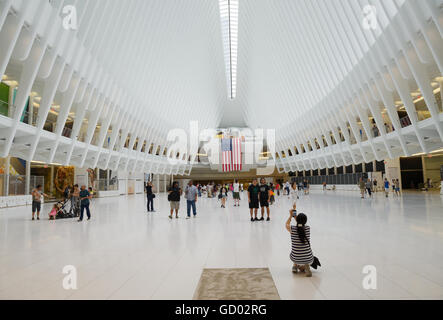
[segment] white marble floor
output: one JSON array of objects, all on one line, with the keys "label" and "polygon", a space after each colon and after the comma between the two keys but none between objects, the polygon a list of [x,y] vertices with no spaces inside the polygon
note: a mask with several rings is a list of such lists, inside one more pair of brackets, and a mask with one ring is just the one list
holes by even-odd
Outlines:
[{"label": "white marble floor", "polygon": [[[93,200],[93,221],[78,223],[74,220],[48,221],[46,213],[41,221],[30,221],[30,207],[13,208],[0,211],[0,299],[192,299],[203,268],[241,268],[269,267],[281,299],[443,299],[443,196],[423,194],[407,194],[400,198],[385,198],[380,194],[371,200],[360,200],[359,195],[349,192],[324,193],[319,191],[299,200],[299,209],[308,215],[312,231],[312,247],[324,266],[310,278],[292,274],[289,258],[290,238],[284,226],[290,204],[286,197],[279,197],[272,209],[273,221],[250,223],[245,198],[240,208],[234,208],[229,200],[227,209],[220,209],[216,199],[202,199],[198,204],[198,219],[185,220],[185,204],[182,200],[181,219],[168,220],[168,203],[164,195],[155,199],[156,213],[147,214],[143,195]],[[62,270],[68,264],[77,268],[78,290],[65,290],[62,286],[64,275]],[[365,265],[374,265],[377,270],[377,290],[364,290],[362,283],[364,276],[362,270]],[[49,205],[45,205],[44,212],[49,212]]]}]

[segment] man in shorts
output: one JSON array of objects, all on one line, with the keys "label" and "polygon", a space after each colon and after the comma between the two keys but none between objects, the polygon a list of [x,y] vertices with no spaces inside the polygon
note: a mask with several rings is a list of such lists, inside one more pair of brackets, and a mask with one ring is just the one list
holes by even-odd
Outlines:
[{"label": "man in shorts", "polygon": [[168,191],[168,200],[170,203],[170,213],[169,217],[172,221],[174,212],[175,210],[176,219],[178,219],[179,218],[178,213],[180,205],[180,199],[182,192],[181,188],[179,187],[179,183],[176,181],[174,181],[171,187]]},{"label": "man in shorts", "polygon": [[233,192],[234,206],[240,206],[240,185],[237,180],[236,179],[233,185]]},{"label": "man in shorts", "polygon": [[261,177],[260,184],[260,191],[259,195],[261,211],[261,218],[257,221],[264,221],[264,208],[266,208],[267,212],[267,221],[270,221],[270,210],[269,206],[270,200],[270,196],[271,194],[269,185],[267,184],[265,179]]},{"label": "man in shorts", "polygon": [[34,189],[32,191],[32,220],[35,220],[34,215],[35,217],[35,212],[37,212],[37,220],[40,220],[39,217],[41,209],[41,200],[42,196],[46,197],[50,197],[49,196],[42,192],[42,187],[43,186],[39,185]]},{"label": "man in shorts", "polygon": [[250,213],[251,218],[251,222],[258,221],[257,216],[257,214],[259,206],[259,195],[260,189],[258,185],[257,179],[254,179],[252,183],[248,188],[248,197]]}]

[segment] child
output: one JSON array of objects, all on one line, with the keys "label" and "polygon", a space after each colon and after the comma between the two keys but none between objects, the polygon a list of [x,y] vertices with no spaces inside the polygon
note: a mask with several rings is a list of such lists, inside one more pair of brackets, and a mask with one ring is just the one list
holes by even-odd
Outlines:
[{"label": "child", "polygon": [[53,208],[50,212],[49,215],[49,220],[56,220],[57,213],[59,209],[58,204],[54,204]]},{"label": "child", "polygon": [[291,198],[291,200],[293,204],[293,206],[295,206],[297,201],[299,198],[299,194],[296,181],[292,185],[290,192]]},{"label": "child", "polygon": [[[293,204],[293,209],[289,211],[290,215],[286,223],[286,228],[291,235],[292,250],[290,256],[290,258],[293,263],[293,267],[292,269],[293,273],[304,272],[307,277],[312,277],[312,273],[310,269],[310,265],[314,262],[314,257],[311,249],[310,242],[310,227],[306,225],[307,221],[307,217],[304,213],[297,214],[296,205],[297,204]],[[291,222],[293,218],[296,220],[297,226],[291,226]]]}]

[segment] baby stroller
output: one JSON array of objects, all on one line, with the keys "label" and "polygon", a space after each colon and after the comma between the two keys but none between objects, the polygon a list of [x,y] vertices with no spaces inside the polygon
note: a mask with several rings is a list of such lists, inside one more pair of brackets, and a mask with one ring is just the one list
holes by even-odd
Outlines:
[{"label": "baby stroller", "polygon": [[77,204],[76,205],[72,198],[71,199],[67,199],[63,201],[59,201],[57,204],[58,208],[57,212],[56,219],[66,219],[79,217],[80,213],[80,209]]},{"label": "baby stroller", "polygon": [[56,219],[63,219],[70,218],[69,212],[66,207],[67,207],[69,201],[67,200],[62,200],[64,201],[59,201],[57,204],[57,210]]}]

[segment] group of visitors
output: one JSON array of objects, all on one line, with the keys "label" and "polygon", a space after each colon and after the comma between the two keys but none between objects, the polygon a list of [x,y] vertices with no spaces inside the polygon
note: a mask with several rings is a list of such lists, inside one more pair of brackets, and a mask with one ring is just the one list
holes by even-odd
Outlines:
[{"label": "group of visitors", "polygon": [[[251,220],[252,222],[257,221],[265,221],[264,214],[265,208],[267,215],[267,221],[270,221],[270,210],[271,194],[271,190],[269,186],[264,178],[262,178],[259,185],[257,179],[253,179],[252,184],[248,188],[248,198]],[[259,207],[261,210],[261,218],[259,219],[257,215]]]},{"label": "group of visitors", "polygon": [[[366,179],[360,178],[358,185],[360,190],[361,198],[364,199],[366,194],[368,194],[369,198],[373,198],[373,193],[377,190],[377,186],[378,184],[376,179],[371,180],[370,178]],[[392,179],[391,183],[386,177],[384,180],[384,189],[386,198],[388,198],[392,186],[392,191],[394,195],[398,196],[402,195],[401,194],[400,182],[399,179]]]},{"label": "group of visitors", "polygon": [[[192,180],[190,180],[187,185],[185,189],[185,196],[187,204],[187,215],[186,219],[191,219],[191,208],[193,215],[195,219],[197,215],[196,205],[198,200],[198,196],[199,192],[197,187],[194,185]],[[168,191],[168,200],[170,203],[170,213],[169,218],[173,219],[174,210],[176,219],[179,219],[180,199],[182,194],[182,190],[179,185],[179,184],[176,180]]]},{"label": "group of visitors", "polygon": [[389,196],[390,191],[390,187],[392,187],[392,191],[394,195],[399,196],[401,195],[400,188],[400,183],[399,179],[392,179],[392,182],[388,182],[390,181],[386,178],[385,177],[384,183],[385,195],[387,199]]},{"label": "group of visitors", "polygon": [[[69,214],[76,213],[78,210],[79,218],[80,223],[83,219],[85,210],[89,221],[91,219],[90,206],[90,201],[92,198],[92,188],[87,189],[84,184],[80,189],[77,183],[73,186],[67,186],[64,191],[63,195],[65,203],[70,201],[70,209]],[[32,220],[35,220],[35,213],[37,216],[37,220],[40,220],[40,215],[42,199],[44,197],[49,198],[51,197],[42,191],[42,185],[37,185],[37,187],[33,189],[31,193],[32,197]],[[49,220],[55,220],[57,216],[58,208],[57,204],[55,204],[52,209],[49,213]]]},{"label": "group of visitors", "polygon": [[70,205],[71,204],[69,213],[71,214],[74,213],[75,215],[79,214],[79,222],[83,221],[84,212],[85,210],[89,221],[91,219],[90,206],[90,201],[92,198],[93,190],[91,187],[87,188],[84,184],[80,188],[78,184],[73,185],[75,186],[67,186],[64,191],[64,195],[65,201],[70,201]]},{"label": "group of visitors", "polygon": [[[290,216],[286,222],[286,228],[291,235],[292,249],[290,254],[290,258],[293,263],[292,273],[303,273],[308,277],[312,276],[311,266],[315,260],[310,243],[310,228],[307,224],[308,219],[306,214],[301,213],[297,214],[297,201],[300,197],[299,185],[295,182],[291,184],[287,181],[283,186],[285,193],[291,201],[292,205],[290,212]],[[264,178],[258,179],[254,178],[252,182],[247,188],[247,192],[251,222],[265,221],[265,213],[267,222],[271,220],[270,204],[275,200],[275,192],[279,193],[280,187],[279,182],[275,186],[271,183],[268,184]],[[240,206],[240,193],[243,191],[238,180],[236,180],[231,184],[217,185],[213,183],[199,187],[200,185],[195,186],[192,180],[185,186],[184,195],[187,205],[187,215],[186,219],[191,219],[191,210],[195,218],[197,215],[196,204],[200,194],[200,189],[202,193],[208,192],[208,198],[212,198],[211,193],[215,194],[218,192],[218,197],[222,208],[226,208],[226,201],[231,191],[234,202],[234,207]],[[170,204],[170,210],[169,219],[179,218],[180,200],[183,192],[176,180],[168,190],[168,200]],[[259,208],[261,213],[260,217],[258,217]],[[302,190],[307,189],[302,184]],[[295,225],[290,224],[294,221]]]}]

